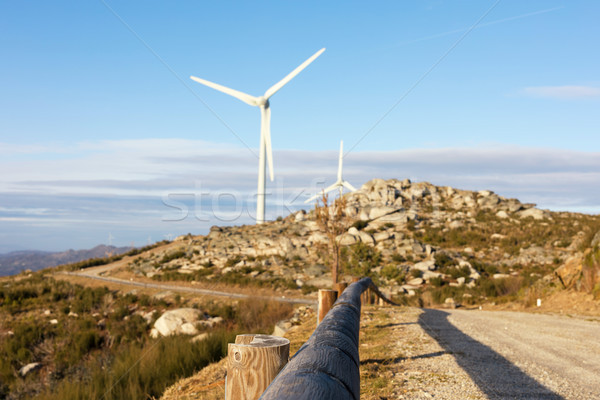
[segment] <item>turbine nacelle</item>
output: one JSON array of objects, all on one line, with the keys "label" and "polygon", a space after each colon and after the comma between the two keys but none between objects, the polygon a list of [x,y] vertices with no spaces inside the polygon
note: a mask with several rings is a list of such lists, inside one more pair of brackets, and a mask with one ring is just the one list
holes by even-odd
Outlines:
[{"label": "turbine nacelle", "polygon": [[270,104],[268,99],[266,97],[262,96],[261,96],[256,99],[256,106],[263,108],[269,108]]}]

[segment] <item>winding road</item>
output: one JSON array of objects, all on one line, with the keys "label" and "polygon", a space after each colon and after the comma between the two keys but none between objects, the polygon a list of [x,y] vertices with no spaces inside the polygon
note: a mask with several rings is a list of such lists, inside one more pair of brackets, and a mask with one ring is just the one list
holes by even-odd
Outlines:
[{"label": "winding road", "polygon": [[98,275],[105,270],[86,271],[84,272],[60,272],[60,274],[81,277],[119,284],[153,289],[168,290],[175,292],[184,292],[212,296],[224,297],[238,299],[254,299],[296,304],[303,304],[316,305],[315,300],[296,298],[289,298],[282,296],[267,296],[243,294],[243,293],[228,292],[183,286],[128,280]]}]

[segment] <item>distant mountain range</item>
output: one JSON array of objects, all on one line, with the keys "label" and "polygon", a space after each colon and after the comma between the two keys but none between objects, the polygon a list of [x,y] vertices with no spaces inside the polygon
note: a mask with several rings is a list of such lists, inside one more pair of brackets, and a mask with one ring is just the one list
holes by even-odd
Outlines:
[{"label": "distant mountain range", "polygon": [[62,252],[48,252],[31,250],[21,251],[16,251],[5,254],[0,254],[0,276],[14,275],[28,269],[34,271],[49,267],[72,263],[94,258],[101,258],[124,253],[132,249],[129,247],[120,247],[99,245],[91,249],[81,250],[69,250]]}]

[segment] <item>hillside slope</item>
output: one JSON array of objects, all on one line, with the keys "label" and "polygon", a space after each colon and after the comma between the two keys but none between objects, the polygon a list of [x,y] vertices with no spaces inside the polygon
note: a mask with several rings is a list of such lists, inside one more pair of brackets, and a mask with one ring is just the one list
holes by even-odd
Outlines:
[{"label": "hillside slope", "polygon": [[45,268],[52,267],[64,264],[68,264],[94,258],[103,258],[124,253],[132,249],[129,247],[120,247],[99,245],[91,249],[79,250],[69,250],[62,252],[22,251],[17,251],[0,255],[0,276],[5,276],[14,275],[26,270],[36,271]]},{"label": "hillside slope", "polygon": [[[574,258],[581,258],[595,233],[600,230],[600,217],[568,212],[553,212],[536,208],[534,204],[524,204],[515,199],[508,199],[486,190],[476,192],[436,186],[425,182],[373,179],[356,192],[344,195],[347,202],[346,213],[354,223],[338,239],[342,245],[342,271],[344,275],[370,275],[393,295],[423,304],[440,303],[451,297],[458,303],[475,304],[489,298],[502,297],[509,300],[517,297],[531,304],[547,287],[562,286],[565,282],[557,279],[554,271]],[[224,227],[212,227],[207,236],[187,236],[178,238],[179,246],[149,255],[142,254],[129,263],[125,270],[140,278],[164,281],[174,280],[274,287],[291,290],[300,289],[307,293],[330,285],[328,241],[315,220],[314,211],[301,211],[280,220],[260,225]],[[582,280],[582,274],[575,273],[574,281]]]}]

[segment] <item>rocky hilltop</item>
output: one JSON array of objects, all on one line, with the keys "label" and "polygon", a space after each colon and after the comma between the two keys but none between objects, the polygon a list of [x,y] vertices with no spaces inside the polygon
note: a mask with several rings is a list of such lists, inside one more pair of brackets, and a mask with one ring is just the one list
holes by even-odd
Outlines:
[{"label": "rocky hilltop", "polygon": [[[357,191],[346,195],[346,212],[353,222],[337,240],[343,245],[342,270],[345,274],[373,276],[394,295],[413,296],[425,288],[445,289],[444,296],[458,293],[463,301],[472,298],[509,294],[516,290],[533,287],[538,280],[548,284],[567,285],[553,271],[574,259],[582,259],[584,250],[600,227],[598,216],[566,212],[553,212],[536,208],[534,204],[525,204],[516,199],[509,199],[487,190],[477,192],[437,186],[424,182],[375,179],[366,183]],[[139,257],[129,264],[129,269],[136,274],[158,280],[217,281],[235,283],[271,284],[277,283],[289,289],[304,288],[305,293],[330,286],[331,278],[328,267],[327,236],[320,230],[312,210],[297,212],[285,218],[262,225],[223,227],[213,226],[207,236],[183,236],[176,239],[180,246],[167,252]],[[484,290],[467,291],[478,287]]]}]

